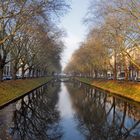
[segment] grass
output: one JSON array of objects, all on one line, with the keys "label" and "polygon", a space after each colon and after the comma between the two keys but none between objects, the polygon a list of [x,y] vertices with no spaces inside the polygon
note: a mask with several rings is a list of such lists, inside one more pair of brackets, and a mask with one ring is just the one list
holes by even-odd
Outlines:
[{"label": "grass", "polygon": [[23,95],[37,87],[42,85],[49,81],[50,79],[51,81],[51,77],[46,77],[48,78],[39,78],[33,79],[17,80],[13,80],[5,81],[1,83],[0,84],[0,107],[5,104]]},{"label": "grass", "polygon": [[105,80],[91,80],[87,78],[78,78],[79,81],[92,85],[103,90],[107,91],[111,93],[113,93],[120,96],[125,97],[134,101],[139,102],[140,102],[140,83],[136,82],[129,82],[121,81]]}]

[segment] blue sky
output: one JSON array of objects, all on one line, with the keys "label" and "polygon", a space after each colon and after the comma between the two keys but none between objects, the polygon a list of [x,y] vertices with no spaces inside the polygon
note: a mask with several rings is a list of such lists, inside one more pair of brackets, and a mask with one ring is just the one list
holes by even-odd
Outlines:
[{"label": "blue sky", "polygon": [[89,4],[89,0],[71,0],[71,9],[69,13],[62,18],[61,22],[60,27],[65,29],[67,33],[67,35],[64,39],[65,45],[66,47],[62,55],[62,67],[64,68],[70,59],[72,54],[79,46],[80,42],[82,42],[83,41],[85,36],[87,32],[86,29],[88,28],[81,22],[83,21],[83,17],[86,15],[88,6]]}]

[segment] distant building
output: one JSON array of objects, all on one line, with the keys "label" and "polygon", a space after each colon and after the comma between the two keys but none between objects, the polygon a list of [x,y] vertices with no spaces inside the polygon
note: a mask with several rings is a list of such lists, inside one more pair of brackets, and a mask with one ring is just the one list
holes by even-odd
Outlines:
[{"label": "distant building", "polygon": [[[9,62],[5,65],[4,69],[3,74],[3,79],[12,79],[12,62],[10,62],[11,58],[11,54],[10,53],[7,55],[6,62]],[[17,77],[21,77],[22,73],[22,69],[20,68],[17,72],[16,76],[17,74]],[[28,77],[29,70],[28,72],[28,69],[25,73],[25,77]],[[24,67],[27,68],[27,65]]]},{"label": "distant building", "polygon": [[4,81],[6,79],[12,79],[12,66],[10,61],[11,57],[10,53],[9,55],[8,53],[6,60],[6,62],[9,62],[4,66],[3,77]]},{"label": "distant building", "polygon": [[[140,70],[136,68],[136,67],[130,60],[126,55],[125,60],[125,61],[124,63],[122,59],[121,61],[121,55],[118,55],[117,58],[117,77],[118,79],[125,78],[125,67],[126,65],[128,70],[129,76],[129,80],[136,80],[140,81]],[[140,66],[140,47],[135,46],[137,47],[132,48],[129,50],[128,51],[131,57],[136,64]],[[112,70],[108,70],[107,74],[109,78],[110,77],[113,77],[113,72]],[[112,56],[110,60],[111,65],[114,66],[114,56]]]},{"label": "distant building", "polygon": [[[129,74],[130,80],[140,80],[140,70],[139,70],[134,66],[135,65],[130,62],[129,69],[130,73],[129,71],[130,76]],[[135,47],[130,53],[130,54],[135,62],[136,62],[136,64],[140,66],[140,47],[138,48],[139,47]]]}]

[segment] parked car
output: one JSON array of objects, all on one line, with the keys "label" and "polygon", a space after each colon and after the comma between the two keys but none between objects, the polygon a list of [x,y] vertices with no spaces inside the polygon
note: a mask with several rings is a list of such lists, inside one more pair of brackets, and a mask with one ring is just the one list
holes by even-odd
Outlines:
[{"label": "parked car", "polygon": [[125,77],[118,77],[117,80],[125,80]]},{"label": "parked car", "polygon": [[140,77],[139,78],[138,76],[137,81],[140,82]]},{"label": "parked car", "polygon": [[110,77],[106,78],[109,80],[113,80],[113,77],[112,76]]},{"label": "parked car", "polygon": [[16,75],[17,80],[18,79],[21,79],[23,77],[20,75]]},{"label": "parked car", "polygon": [[3,80],[11,80],[13,78],[10,76],[3,76]]}]

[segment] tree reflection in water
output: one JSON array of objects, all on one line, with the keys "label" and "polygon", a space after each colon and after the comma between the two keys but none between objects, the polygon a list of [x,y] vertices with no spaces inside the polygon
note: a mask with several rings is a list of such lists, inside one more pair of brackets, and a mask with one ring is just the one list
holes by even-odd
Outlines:
[{"label": "tree reflection in water", "polygon": [[[55,85],[48,85],[50,88],[42,87],[34,91],[30,94],[17,102],[12,104],[0,111],[0,138],[3,140],[7,139],[18,140],[52,140],[65,139],[65,138],[63,133],[69,133],[70,139],[74,139],[74,136],[80,135],[77,140],[81,140],[81,138],[88,140],[122,140],[127,139],[132,140],[133,138],[138,136],[138,139],[140,139],[140,107],[136,106],[132,103],[127,102],[123,99],[114,97],[106,93],[101,92],[86,85],[82,84],[78,84],[75,82],[73,83],[67,83],[67,88],[69,92],[70,96],[68,95],[67,97],[71,105],[70,108],[72,114],[69,114],[73,117],[66,116],[64,119],[60,114],[58,107],[58,101],[61,101],[59,97],[58,97],[63,91],[64,95],[66,91],[62,89],[63,84],[61,84],[61,93],[60,90],[60,83],[52,83]],[[62,101],[64,109],[68,103]],[[75,135],[75,129],[80,131]],[[70,126],[68,122],[73,122]],[[66,128],[62,126],[67,125]],[[63,100],[67,100],[64,97]]]},{"label": "tree reflection in water", "polygon": [[126,139],[131,137],[140,136],[140,112],[138,108],[137,108],[133,105],[121,99],[113,97],[106,93],[101,92],[98,90],[94,89],[89,86],[80,84],[78,89],[77,90],[77,85],[74,85],[74,87],[68,85],[67,87],[71,96],[73,102],[73,106],[75,109],[77,113],[75,117],[78,122],[77,129],[79,129],[79,131],[85,135],[86,139],[91,140],[117,140]]},{"label": "tree reflection in water", "polygon": [[[62,134],[62,130],[60,126],[59,125],[59,113],[56,108],[56,106],[58,95],[59,87],[52,88],[48,91],[47,92],[46,87],[41,87],[33,92],[29,95],[20,100],[17,105],[17,109],[14,113],[13,121],[13,125],[10,129],[10,132],[13,138],[13,139],[18,140],[48,140],[46,139],[52,140],[56,140],[61,138]],[[55,88],[55,92],[54,90]]]}]

